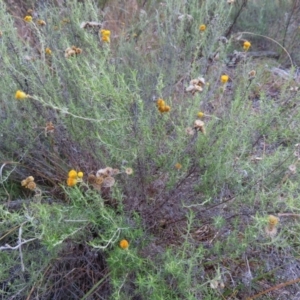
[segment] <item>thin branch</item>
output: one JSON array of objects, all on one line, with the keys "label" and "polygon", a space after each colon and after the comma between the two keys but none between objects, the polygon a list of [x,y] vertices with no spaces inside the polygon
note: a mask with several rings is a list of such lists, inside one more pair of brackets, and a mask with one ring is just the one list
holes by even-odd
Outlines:
[{"label": "thin branch", "polygon": [[1,246],[0,249],[0,251],[5,250],[15,250],[19,248],[21,246],[32,241],[36,240],[38,238],[31,238],[33,239],[25,240],[19,244],[13,247],[8,244],[5,244],[5,246]]},{"label": "thin branch", "polygon": [[278,213],[278,216],[281,217],[300,217],[300,214],[288,213]]},{"label": "thin branch", "polygon": [[19,229],[19,237],[18,235],[19,247],[20,259],[22,271],[23,272],[25,271],[25,267],[23,261],[23,256],[21,247],[22,241],[22,224]]},{"label": "thin branch", "polygon": [[287,281],[289,282],[282,283],[272,287],[259,293],[247,298],[247,300],[252,300],[262,296],[263,295],[267,293],[281,288],[295,283],[300,282],[300,278],[296,278],[298,279]]}]

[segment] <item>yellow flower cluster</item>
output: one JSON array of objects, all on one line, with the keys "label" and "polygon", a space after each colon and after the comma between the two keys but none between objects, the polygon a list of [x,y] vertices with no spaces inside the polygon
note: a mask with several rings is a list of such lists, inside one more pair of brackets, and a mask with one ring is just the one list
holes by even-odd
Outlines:
[{"label": "yellow flower cluster", "polygon": [[121,240],[119,244],[120,248],[125,249],[123,250],[127,250],[129,247],[129,243],[126,239],[122,239],[124,240]]},{"label": "yellow flower cluster", "polygon": [[229,76],[227,75],[222,75],[220,79],[221,81],[221,83],[226,84],[228,82],[229,78]]},{"label": "yellow flower cluster", "polygon": [[26,188],[31,190],[35,190],[36,188],[36,183],[34,181],[34,177],[32,176],[28,176],[27,178],[21,181],[21,186],[25,187]]},{"label": "yellow flower cluster", "polygon": [[71,170],[70,170],[68,174],[67,185],[71,187],[76,185],[78,183],[76,182],[81,182],[84,175],[83,172],[77,172],[73,169]]},{"label": "yellow flower cluster", "polygon": [[170,111],[171,107],[168,105],[166,105],[165,101],[163,99],[159,98],[156,102],[158,109],[161,113],[165,113]]},{"label": "yellow flower cluster", "polygon": [[26,93],[20,90],[17,90],[16,95],[15,93],[15,98],[19,100],[22,100],[27,98],[28,96]]},{"label": "yellow flower cluster", "polygon": [[104,29],[100,30],[101,37],[101,41],[104,42],[110,43],[110,37],[111,33],[110,30],[107,30]]},{"label": "yellow flower cluster", "polygon": [[245,41],[243,44],[243,49],[246,51],[248,51],[251,46],[251,43],[249,41]]},{"label": "yellow flower cluster", "polygon": [[205,24],[201,24],[199,27],[199,31],[204,32],[206,29],[206,25]]}]

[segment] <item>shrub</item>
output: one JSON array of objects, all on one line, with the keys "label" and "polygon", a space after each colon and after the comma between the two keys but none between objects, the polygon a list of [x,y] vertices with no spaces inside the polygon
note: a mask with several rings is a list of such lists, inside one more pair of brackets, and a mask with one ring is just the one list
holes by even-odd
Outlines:
[{"label": "shrub", "polygon": [[[131,1],[125,7],[108,1],[104,10],[92,1],[67,1],[64,7],[42,5],[25,20],[21,17],[29,39],[17,33],[12,16],[7,13],[4,3],[0,3],[1,53],[1,107],[0,179],[3,189],[0,193],[1,243],[0,259],[3,265],[0,275],[2,297],[28,297],[44,299],[97,299],[101,293],[105,299],[221,299],[228,297],[254,296],[264,287],[259,285],[261,279],[269,280],[270,272],[275,283],[291,280],[291,265],[278,268],[282,253],[296,264],[298,245],[295,233],[298,226],[291,217],[297,213],[297,165],[299,158],[297,83],[293,79],[293,70],[284,78],[273,73],[270,66],[278,66],[275,60],[264,58],[262,62],[251,58],[251,51],[257,46],[251,37],[237,39],[231,32],[233,23],[240,31],[244,31],[243,22],[250,22],[242,13],[236,21],[232,16],[236,7],[225,1],[169,1],[162,3],[150,1],[144,4]],[[280,215],[287,220],[276,224],[275,234],[268,234],[266,228],[270,229],[270,214],[276,218]],[[254,23],[254,34],[265,35]],[[237,56],[235,65],[229,65],[229,58]],[[118,7],[123,8],[117,20]],[[294,286],[289,292],[298,292]]]}]

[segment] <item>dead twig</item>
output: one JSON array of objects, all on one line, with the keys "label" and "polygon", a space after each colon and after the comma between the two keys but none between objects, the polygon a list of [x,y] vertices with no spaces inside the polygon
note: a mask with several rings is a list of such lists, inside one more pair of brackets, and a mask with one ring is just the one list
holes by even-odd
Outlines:
[{"label": "dead twig", "polygon": [[296,278],[298,279],[287,281],[289,282],[282,283],[270,288],[259,293],[247,298],[246,300],[252,300],[257,298],[267,293],[281,288],[295,283],[300,282],[300,278]]},{"label": "dead twig", "polygon": [[20,259],[22,271],[23,272],[25,271],[25,267],[23,261],[23,255],[21,247],[24,244],[28,243],[37,239],[38,238],[34,238],[27,240],[22,240],[22,227],[28,222],[25,222],[21,224],[19,228],[18,243],[17,245],[13,247],[8,244],[5,244],[5,246],[1,246],[0,249],[0,251],[7,250],[14,250],[19,249],[20,257]]}]

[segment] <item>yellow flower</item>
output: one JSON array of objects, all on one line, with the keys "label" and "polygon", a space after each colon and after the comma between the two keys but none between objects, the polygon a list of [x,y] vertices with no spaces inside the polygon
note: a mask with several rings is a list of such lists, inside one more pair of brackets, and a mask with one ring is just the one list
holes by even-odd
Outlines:
[{"label": "yellow flower", "polygon": [[17,90],[16,95],[15,93],[15,98],[21,100],[22,100],[28,97],[28,95],[24,92],[20,90]]},{"label": "yellow flower", "polygon": [[129,175],[133,174],[133,169],[131,168],[126,168],[125,171],[126,174]]},{"label": "yellow flower", "polygon": [[159,98],[156,102],[158,107],[165,106],[165,101],[163,99]]},{"label": "yellow flower", "polygon": [[111,33],[110,30],[108,30],[102,29],[101,31],[101,35],[104,36],[110,36]]},{"label": "yellow flower", "polygon": [[110,43],[110,37],[106,36],[102,36],[102,39],[101,37],[102,42],[105,42]]},{"label": "yellow flower", "polygon": [[24,21],[29,22],[33,21],[32,20],[32,16],[31,16],[28,15],[24,17]]},{"label": "yellow flower", "polygon": [[182,165],[180,163],[176,163],[175,166],[176,169],[178,170],[182,168]]},{"label": "yellow flower", "polygon": [[71,187],[76,185],[77,181],[77,179],[69,177],[67,180],[67,185]]},{"label": "yellow flower", "polygon": [[206,29],[206,25],[205,24],[201,24],[199,27],[199,31],[200,31],[204,32]]},{"label": "yellow flower", "polygon": [[251,43],[249,41],[245,41],[243,45],[243,49],[246,51],[248,51],[251,46]]},{"label": "yellow flower", "polygon": [[120,241],[119,245],[121,248],[126,250],[126,248],[127,250],[129,246],[129,242],[125,239],[124,239]]},{"label": "yellow flower", "polygon": [[68,176],[70,178],[76,179],[78,175],[77,176],[77,172],[73,169],[69,171]]},{"label": "yellow flower", "polygon": [[84,175],[83,172],[78,172],[77,175],[78,178],[83,178]]},{"label": "yellow flower", "polygon": [[101,35],[101,41],[110,43],[110,34],[111,34],[110,30],[107,30],[103,29],[100,31]]},{"label": "yellow flower", "polygon": [[197,116],[200,118],[204,117],[204,113],[200,111],[201,112],[198,112]]},{"label": "yellow flower", "polygon": [[160,110],[163,114],[165,112],[169,112],[171,108],[170,106],[166,105]]},{"label": "yellow flower", "polygon": [[228,82],[229,78],[229,76],[227,75],[222,75],[221,78],[221,82],[224,84]]},{"label": "yellow flower", "polygon": [[45,49],[45,53],[48,55],[51,55],[52,53],[51,49],[48,47]]}]

